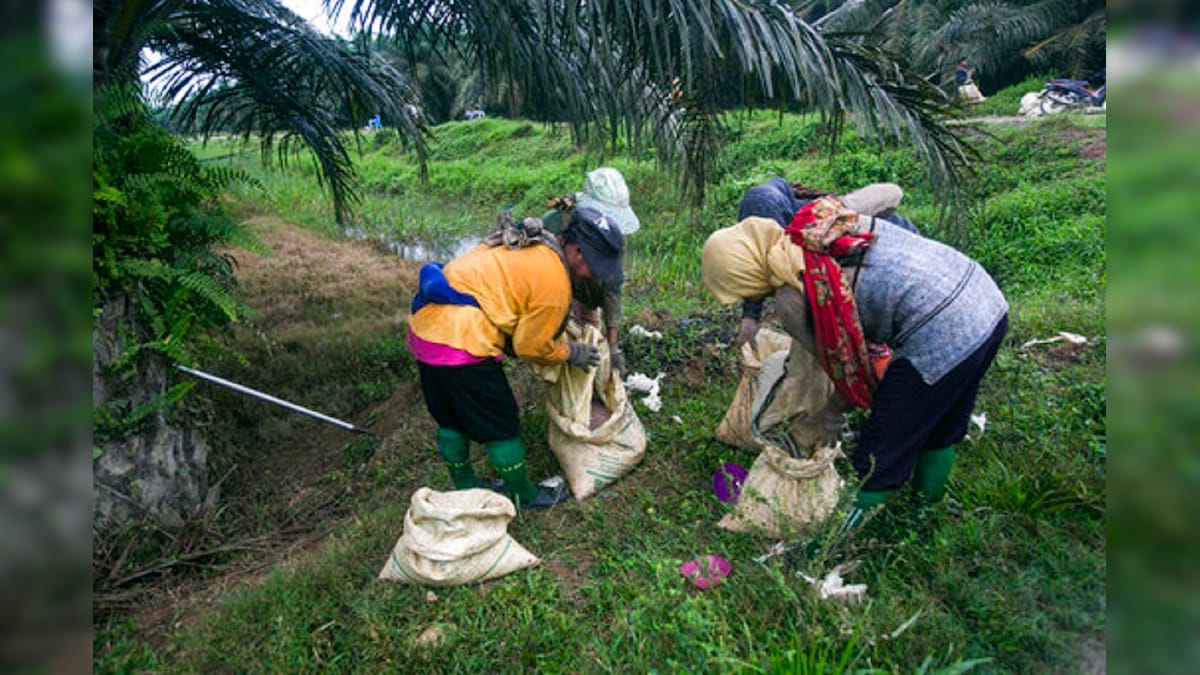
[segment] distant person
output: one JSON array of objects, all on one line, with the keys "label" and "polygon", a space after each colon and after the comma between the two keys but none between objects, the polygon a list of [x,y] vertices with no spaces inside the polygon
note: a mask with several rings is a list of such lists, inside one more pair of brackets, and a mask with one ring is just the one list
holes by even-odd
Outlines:
[{"label": "distant person", "polygon": [[986,100],[973,80],[974,70],[968,68],[968,59],[962,56],[957,63],[955,74],[955,85],[959,99],[965,104],[971,105],[980,103]]},{"label": "distant person", "polygon": [[[552,210],[543,215],[543,222],[548,230],[559,233],[568,232],[575,222],[588,219],[587,213],[600,214],[619,229],[625,238],[639,230],[640,222],[630,205],[629,189],[621,173],[616,168],[602,167],[589,172],[580,192],[563,196],[547,201]],[[613,368],[623,375],[626,371],[626,363],[618,343],[620,329],[623,323],[622,292],[623,276],[620,284],[583,281],[574,288],[573,314],[579,323],[591,324],[601,328],[610,348],[610,362]]]},{"label": "distant person", "polygon": [[[505,353],[538,364],[569,364],[587,370],[599,364],[600,356],[595,346],[561,339],[571,304],[573,284],[590,280],[620,286],[624,238],[616,227],[600,228],[592,223],[604,219],[596,213],[580,219],[563,236],[546,232],[535,217],[517,222],[506,212],[498,221],[498,230],[468,252],[444,265],[431,262],[420,269],[419,288],[412,302],[407,343],[417,363],[425,405],[437,424],[437,451],[444,458],[456,490],[484,487],[506,491],[521,508],[547,508],[568,498],[567,486],[533,485],[528,475],[517,404],[501,366]],[[469,442],[482,443],[500,480],[481,485],[471,465]]]}]

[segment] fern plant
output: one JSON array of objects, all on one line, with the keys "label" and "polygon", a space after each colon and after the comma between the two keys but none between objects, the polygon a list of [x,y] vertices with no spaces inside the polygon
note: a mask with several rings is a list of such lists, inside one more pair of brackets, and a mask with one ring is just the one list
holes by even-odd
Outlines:
[{"label": "fern plant", "polygon": [[[96,91],[93,146],[93,306],[97,319],[103,319],[104,308],[112,299],[125,298],[131,310],[117,334],[118,356],[104,367],[120,381],[128,378],[151,352],[171,362],[193,363],[199,349],[210,349],[216,342],[204,338],[205,333],[228,326],[248,311],[233,295],[235,283],[233,257],[222,251],[234,245],[268,253],[264,244],[223,210],[218,198],[230,184],[251,181],[245,174],[225,167],[206,167],[177,140],[152,119],[136,88],[118,85]],[[134,427],[152,413],[178,402],[187,391],[177,387],[148,401],[114,400],[94,418],[101,437]]]}]

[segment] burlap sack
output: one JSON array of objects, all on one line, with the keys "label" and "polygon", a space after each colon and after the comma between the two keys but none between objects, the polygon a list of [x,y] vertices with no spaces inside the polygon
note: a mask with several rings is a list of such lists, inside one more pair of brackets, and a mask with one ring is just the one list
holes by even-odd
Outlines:
[{"label": "burlap sack", "polygon": [[[598,329],[590,325],[581,326],[573,321],[567,327],[567,339],[595,345],[601,352],[601,366],[586,371],[569,365],[557,366],[557,372],[549,373],[544,368],[539,371],[545,379],[553,381],[547,393],[548,444],[559,463],[575,498],[582,500],[629,473],[644,457],[646,438],[644,428],[633,407],[618,374],[609,367],[608,345]],[[593,414],[593,402],[599,402],[610,414]]]},{"label": "burlap sack", "polygon": [[714,437],[721,442],[748,450],[758,451],[763,448],[754,439],[750,426],[752,405],[759,388],[758,379],[762,364],[771,354],[788,350],[792,340],[787,335],[767,329],[762,329],[757,332],[755,340],[743,344],[740,352],[742,376],[730,406],[714,433]]},{"label": "burlap sack", "polygon": [[778,447],[793,457],[811,456],[817,447],[838,443],[843,419],[842,399],[836,396],[835,388],[814,355],[794,340],[787,351],[778,351],[768,356],[763,362],[749,415],[751,422],[749,431],[758,448]]},{"label": "burlap sack", "polygon": [[430,586],[448,586],[463,585],[497,578],[517,570],[538,565],[541,561],[507,534],[507,525],[516,514],[515,505],[504,496],[485,489],[439,492],[423,486],[414,493],[404,520],[404,530],[379,575],[380,579]]},{"label": "burlap sack", "polygon": [[779,537],[827,519],[837,505],[841,483],[833,461],[843,455],[836,437],[842,414],[832,385],[813,356],[797,344],[787,352],[777,352],[766,359],[760,372],[759,390],[752,405],[751,432],[763,449],[749,471],[734,509],[718,522],[718,526],[732,531],[761,530],[771,536]]},{"label": "burlap sack", "polygon": [[759,530],[773,537],[780,538],[811,524],[822,522],[832,513],[837,504],[841,482],[832,462],[842,454],[839,446],[826,446],[818,449],[811,459],[795,459],[777,448],[768,448],[759,455],[749,471],[733,510],[718,522],[718,527],[737,532]]}]

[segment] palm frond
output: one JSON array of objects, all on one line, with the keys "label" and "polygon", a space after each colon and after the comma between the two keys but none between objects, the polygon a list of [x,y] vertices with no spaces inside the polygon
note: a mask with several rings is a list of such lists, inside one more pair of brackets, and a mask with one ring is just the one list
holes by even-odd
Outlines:
[{"label": "palm frond", "polygon": [[[788,4],[774,0],[673,0],[665,4],[631,0],[529,0],[523,3],[482,0],[330,0],[325,4],[337,10],[347,7],[363,26],[393,34],[399,41],[442,40],[461,45],[488,78],[515,81],[526,95],[545,98],[581,138],[604,141],[623,129],[636,139],[674,150],[674,166],[686,173],[705,171],[700,159],[713,153],[699,150],[697,129],[710,128],[730,76],[752,83],[772,103],[789,98],[834,120],[848,114],[872,134],[908,139],[922,149],[939,189],[954,186],[965,151],[941,123],[946,101],[908,75],[898,61],[882,52],[873,55],[882,61],[869,67],[846,57],[845,47],[834,48],[820,30],[800,18]],[[673,78],[681,79],[687,114],[673,118],[661,103]],[[703,181],[684,178],[684,184],[702,188]]]},{"label": "palm frond", "polygon": [[1087,76],[1086,70],[1104,66],[1102,57],[1105,52],[1107,13],[1103,4],[1096,2],[1067,2],[1063,0],[1046,0],[1030,9],[1052,17],[1054,28],[1051,34],[1023,51],[1022,55],[1037,66],[1055,68],[1064,74],[1076,77]]},{"label": "palm frond", "polygon": [[849,41],[833,43],[840,70],[848,75],[844,80],[845,115],[854,122],[860,135],[883,142],[907,141],[924,161],[931,187],[948,202],[960,201],[964,197],[961,187],[966,184],[971,171],[969,162],[976,157],[973,150],[940,121],[955,115],[958,104],[930,82],[907,73],[879,49]]},{"label": "palm frond", "polygon": [[101,88],[114,84],[136,82],[142,50],[151,32],[161,25],[166,18],[184,4],[186,0],[93,0],[93,63],[94,87]]},{"label": "palm frond", "polygon": [[378,113],[415,147],[423,176],[426,170],[425,132],[404,108],[416,97],[404,76],[387,62],[360,51],[352,44],[321,35],[275,0],[214,0],[210,2],[180,1],[165,22],[147,36],[146,44],[164,57],[145,72],[168,100],[178,101],[171,118],[178,124],[206,135],[220,130],[262,139],[264,151],[274,148],[287,152],[297,140],[311,150],[321,169],[321,177],[330,190],[339,222],[349,221],[357,193],[352,161],[338,132]]},{"label": "palm frond", "polygon": [[1023,58],[1043,67],[1055,64],[1066,65],[1068,69],[1076,70],[1089,60],[1102,59],[1106,17],[1104,4],[1096,0],[1043,0],[1034,3],[988,0],[966,4],[953,10],[940,28],[931,32],[915,55],[920,67],[941,73],[944,82],[949,80],[954,60],[966,55],[981,74],[997,73],[1013,70],[1022,71]]},{"label": "palm frond", "polygon": [[1047,30],[1048,25],[1043,17],[1027,12],[1008,2],[990,0],[967,5],[952,12],[943,27],[930,36],[917,56],[922,62],[933,65],[942,75],[945,82],[953,73],[953,63],[960,57],[966,56],[980,73],[995,72],[1004,60]]}]

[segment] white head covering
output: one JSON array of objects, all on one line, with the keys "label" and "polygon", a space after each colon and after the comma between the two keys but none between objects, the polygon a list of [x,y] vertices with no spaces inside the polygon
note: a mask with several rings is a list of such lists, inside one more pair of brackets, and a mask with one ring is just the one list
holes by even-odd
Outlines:
[{"label": "white head covering", "polygon": [[583,185],[583,191],[576,196],[576,206],[594,209],[602,213],[617,226],[624,235],[630,235],[640,227],[639,219],[630,207],[629,191],[624,179],[619,171],[610,167],[601,167],[589,173]]}]

